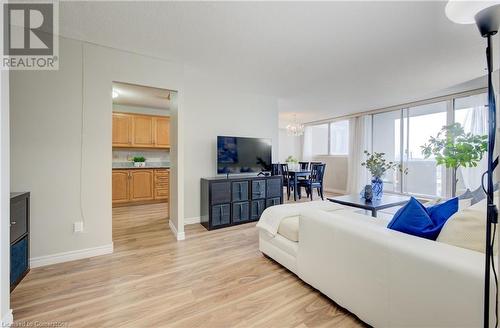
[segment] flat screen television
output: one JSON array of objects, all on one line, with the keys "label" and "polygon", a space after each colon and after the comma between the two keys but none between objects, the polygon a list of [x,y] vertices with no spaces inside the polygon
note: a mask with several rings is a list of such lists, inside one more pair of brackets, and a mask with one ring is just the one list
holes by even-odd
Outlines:
[{"label": "flat screen television", "polygon": [[217,136],[217,174],[240,173],[250,173],[266,171],[270,171],[271,167],[272,145],[271,139],[228,136]]}]

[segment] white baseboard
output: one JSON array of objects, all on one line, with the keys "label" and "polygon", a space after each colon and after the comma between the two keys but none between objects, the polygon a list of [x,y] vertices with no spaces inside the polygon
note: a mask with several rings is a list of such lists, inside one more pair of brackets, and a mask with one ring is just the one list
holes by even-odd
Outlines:
[{"label": "white baseboard", "polygon": [[54,264],[77,260],[92,257],[113,253],[113,243],[110,244],[91,248],[59,253],[43,256],[38,257],[30,258],[30,264],[31,268],[34,268]]},{"label": "white baseboard", "polygon": [[184,221],[184,225],[195,224],[199,224],[201,222],[200,217],[193,217],[189,218],[185,218]]},{"label": "white baseboard", "polygon": [[185,238],[185,233],[183,232],[179,233],[177,229],[174,224],[173,224],[171,220],[169,220],[169,226],[172,232],[178,241],[179,240],[184,240]]},{"label": "white baseboard", "polygon": [[11,308],[2,318],[0,323],[0,327],[11,327],[11,326],[13,323],[13,313]]}]

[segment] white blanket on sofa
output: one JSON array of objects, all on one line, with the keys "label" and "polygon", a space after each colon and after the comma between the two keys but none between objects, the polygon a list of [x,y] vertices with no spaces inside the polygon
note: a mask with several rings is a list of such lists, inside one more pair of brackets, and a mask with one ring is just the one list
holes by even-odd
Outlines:
[{"label": "white blanket on sofa", "polygon": [[315,209],[321,210],[329,212],[347,208],[345,206],[328,201],[313,201],[311,202],[285,204],[269,207],[263,212],[259,221],[257,227],[265,231],[274,237],[277,234],[279,226],[282,220],[288,217],[298,216],[300,217],[302,211],[306,210]]}]

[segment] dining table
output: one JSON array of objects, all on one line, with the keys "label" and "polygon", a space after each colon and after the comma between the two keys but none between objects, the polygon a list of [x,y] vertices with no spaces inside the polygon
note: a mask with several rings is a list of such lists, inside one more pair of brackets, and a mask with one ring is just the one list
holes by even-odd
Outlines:
[{"label": "dining table", "polygon": [[307,179],[311,174],[311,170],[301,169],[299,165],[295,166],[289,166],[288,173],[288,180],[289,178],[293,185],[293,191],[294,201],[298,200],[297,199],[298,182],[298,178],[303,177]]}]

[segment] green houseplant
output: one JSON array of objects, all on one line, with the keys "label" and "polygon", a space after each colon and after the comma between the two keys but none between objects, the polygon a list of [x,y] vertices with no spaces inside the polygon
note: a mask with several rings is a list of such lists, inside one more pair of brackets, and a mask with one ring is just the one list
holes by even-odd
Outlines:
[{"label": "green houseplant", "polygon": [[137,156],[133,158],[134,166],[137,167],[145,167],[145,165],[146,159],[142,156]]},{"label": "green houseplant", "polygon": [[[426,159],[434,156],[437,166],[442,165],[453,170],[453,176],[456,177],[456,173],[459,167],[477,167],[487,149],[487,145],[488,135],[475,135],[471,133],[465,133],[464,128],[458,123],[454,123],[443,127],[436,137],[430,137],[427,144],[421,146],[422,153]],[[452,195],[455,196],[456,192],[456,186],[457,180],[455,179],[452,188]]]},{"label": "green houseplant", "polygon": [[[366,161],[360,164],[367,168],[370,173],[372,177],[372,190],[374,199],[379,200],[382,198],[383,192],[383,183],[382,178],[387,170],[391,170],[398,169],[402,172],[402,168],[401,164],[391,161],[387,161],[384,157],[385,153],[381,152],[377,152],[371,153],[365,150],[364,153],[366,156]],[[403,171],[406,175],[407,170]]]},{"label": "green houseplant", "polygon": [[285,161],[286,163],[293,164],[297,164],[298,162],[298,160],[291,155],[287,157]]}]

